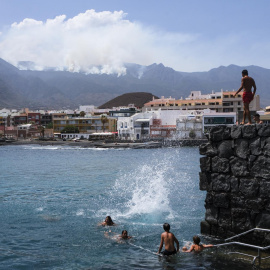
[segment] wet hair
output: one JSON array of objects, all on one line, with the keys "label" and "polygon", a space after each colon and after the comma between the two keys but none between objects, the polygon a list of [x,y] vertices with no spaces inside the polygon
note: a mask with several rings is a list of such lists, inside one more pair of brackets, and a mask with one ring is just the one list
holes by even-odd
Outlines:
[{"label": "wet hair", "polygon": [[127,235],[129,233],[125,230],[123,230],[122,232],[122,236],[126,231]]},{"label": "wet hair", "polygon": [[108,221],[105,222],[109,225],[113,225],[114,223],[111,218],[112,217],[108,216],[104,219]]},{"label": "wet hair", "polygon": [[170,224],[166,223],[163,224],[163,228],[165,231],[169,231],[170,229]]},{"label": "wet hair", "polygon": [[242,71],[243,76],[244,75],[248,75],[248,71],[246,69]]},{"label": "wet hair", "polygon": [[200,237],[196,235],[194,236],[193,237],[193,242],[197,245],[201,244],[200,243]]},{"label": "wet hair", "polygon": [[253,117],[259,117],[261,116],[257,113],[253,115],[255,116]]}]

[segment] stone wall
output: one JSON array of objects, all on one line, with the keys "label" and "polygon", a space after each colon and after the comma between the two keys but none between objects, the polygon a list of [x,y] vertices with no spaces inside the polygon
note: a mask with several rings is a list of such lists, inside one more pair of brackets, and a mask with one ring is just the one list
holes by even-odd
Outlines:
[{"label": "stone wall", "polygon": [[208,142],[200,145],[200,154],[205,156],[200,158],[200,189],[207,191],[205,202],[205,210],[206,208],[205,220],[201,222],[201,233],[216,237],[226,238],[256,227],[270,229],[270,125],[247,125],[245,126],[216,126],[210,132]]}]

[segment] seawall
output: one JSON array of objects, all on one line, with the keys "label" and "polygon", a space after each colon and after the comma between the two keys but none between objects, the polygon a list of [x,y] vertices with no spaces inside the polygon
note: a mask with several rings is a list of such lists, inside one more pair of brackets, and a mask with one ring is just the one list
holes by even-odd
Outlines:
[{"label": "seawall", "polygon": [[[231,127],[221,126],[216,126],[210,131],[208,141],[200,146],[200,154],[204,156],[200,158],[200,190],[207,191],[205,202],[205,220],[201,222],[201,233],[214,237],[225,238],[241,233],[256,227],[270,229],[270,125],[256,125],[236,126]],[[270,234],[266,234],[259,240],[265,244],[270,244]],[[250,242],[255,242],[254,237]]]}]

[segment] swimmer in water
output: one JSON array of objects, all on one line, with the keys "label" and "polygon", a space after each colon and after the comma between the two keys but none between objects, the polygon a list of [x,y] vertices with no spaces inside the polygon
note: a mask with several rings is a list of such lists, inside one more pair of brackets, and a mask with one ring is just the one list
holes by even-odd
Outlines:
[{"label": "swimmer in water", "polygon": [[108,232],[104,232],[104,236],[107,238],[114,240],[115,240],[120,243],[123,243],[122,239],[123,240],[127,240],[132,238],[132,236],[129,236],[127,230],[123,230],[121,234],[121,235],[115,233],[110,230]]},{"label": "swimmer in water", "polygon": [[206,245],[200,244],[200,237],[198,236],[194,236],[193,239],[193,245],[191,245],[190,249],[188,249],[185,247],[182,248],[182,251],[185,252],[190,252],[194,251],[195,252],[199,252],[203,251],[204,248],[214,247],[213,246],[212,244]]},{"label": "swimmer in water", "polygon": [[110,216],[107,216],[104,221],[105,222],[100,223],[101,226],[115,226],[116,225],[112,220]]},{"label": "swimmer in water", "polygon": [[120,240],[121,239],[126,239],[124,240],[128,239],[131,239],[132,237],[133,236],[129,236],[127,230],[123,230],[121,235],[119,235]]},{"label": "swimmer in water", "polygon": [[[161,235],[161,240],[159,249],[157,253],[158,254],[160,254],[164,243],[165,243],[165,250],[161,253],[164,255],[172,255],[177,253],[178,251],[179,253],[179,242],[172,232],[170,232],[170,226],[168,223],[164,223],[163,227],[165,231]],[[174,243],[176,243],[177,247],[177,249],[175,249]]]}]

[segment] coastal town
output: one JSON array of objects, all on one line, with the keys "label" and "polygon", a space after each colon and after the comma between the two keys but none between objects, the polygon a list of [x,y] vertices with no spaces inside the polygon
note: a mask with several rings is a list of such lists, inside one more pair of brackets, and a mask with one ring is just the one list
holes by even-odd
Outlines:
[{"label": "coastal town", "polygon": [[[170,97],[155,98],[154,95],[143,107],[139,107],[134,104],[103,109],[90,105],[79,106],[79,108],[74,110],[33,110],[26,108],[20,110],[0,108],[0,137],[2,142],[9,142],[21,140],[53,140],[72,141],[77,142],[83,140],[96,140],[143,141],[166,139],[169,140],[195,140],[205,139],[206,135],[213,126],[220,125],[234,125],[240,123],[243,117],[243,109],[242,92],[234,98],[235,91],[225,91],[221,90],[220,92],[212,92],[208,94],[202,94],[201,91],[191,91],[190,95],[184,99],[177,99]],[[270,106],[265,108],[260,108],[260,96],[256,95],[250,105],[250,110],[252,115],[259,113],[262,123],[269,123],[270,119]]]}]

